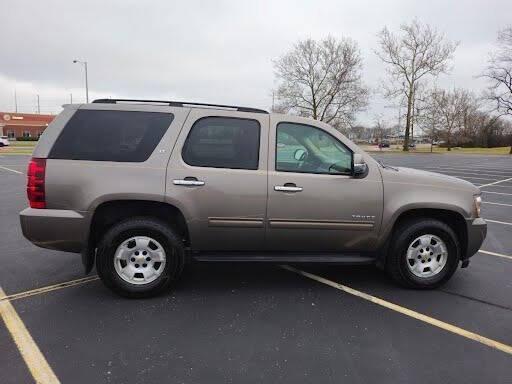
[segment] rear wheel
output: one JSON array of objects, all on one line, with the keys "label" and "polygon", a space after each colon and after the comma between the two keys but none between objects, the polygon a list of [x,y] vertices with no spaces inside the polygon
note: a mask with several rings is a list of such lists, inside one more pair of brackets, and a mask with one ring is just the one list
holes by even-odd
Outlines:
[{"label": "rear wheel", "polygon": [[156,295],[169,288],[181,273],[184,263],[184,251],[182,242],[169,226],[158,220],[151,218],[133,218],[112,226],[102,239],[98,248],[96,259],[98,273],[104,284],[118,294],[128,297],[148,297]]},{"label": "rear wheel", "polygon": [[452,229],[443,222],[433,219],[417,219],[402,224],[395,230],[387,263],[387,269],[392,278],[400,284],[411,288],[424,289],[430,289],[438,287],[449,279],[457,268],[460,257],[460,246],[456,235]]}]

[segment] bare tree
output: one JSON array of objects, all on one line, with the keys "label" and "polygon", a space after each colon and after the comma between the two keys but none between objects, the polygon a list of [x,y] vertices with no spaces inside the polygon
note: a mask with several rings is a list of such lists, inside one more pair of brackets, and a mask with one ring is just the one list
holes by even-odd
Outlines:
[{"label": "bare tree", "polygon": [[309,39],[299,42],[285,55],[274,61],[275,73],[278,79],[278,86],[276,94],[279,109],[329,123],[340,129],[350,127],[357,112],[363,109],[367,105],[368,91],[362,83],[361,78],[362,61],[357,44],[349,39],[343,39],[337,40],[330,36],[320,41]]},{"label": "bare tree", "polygon": [[382,115],[375,115],[374,120],[373,129],[374,137],[377,138],[379,144],[383,144],[382,143],[387,135],[388,137],[391,132],[391,130],[392,129],[388,128],[387,122],[383,119]]},{"label": "bare tree", "polygon": [[452,58],[458,43],[447,41],[443,35],[428,25],[415,20],[408,24],[401,25],[399,34],[394,34],[384,27],[379,34],[379,42],[380,48],[376,53],[381,60],[387,65],[387,69],[390,79],[390,85],[386,91],[388,97],[405,97],[407,101],[405,136],[403,151],[409,151],[409,138],[414,109],[415,94],[422,80],[428,75],[435,76],[448,71],[448,63]]},{"label": "bare tree", "polygon": [[474,104],[474,98],[466,89],[454,89],[453,91],[439,90],[433,90],[428,100],[428,105],[426,109],[430,118],[430,123],[436,126],[436,133],[445,139],[449,152],[453,144],[453,140],[454,134],[463,129],[465,117],[468,111]]},{"label": "bare tree", "polygon": [[[512,25],[498,32],[498,47],[497,51],[491,54],[488,66],[483,75],[488,78],[490,83],[487,94],[487,98],[491,100],[495,106],[495,110],[501,115],[508,115],[512,116]],[[510,149],[510,154],[512,154],[512,145]]]}]

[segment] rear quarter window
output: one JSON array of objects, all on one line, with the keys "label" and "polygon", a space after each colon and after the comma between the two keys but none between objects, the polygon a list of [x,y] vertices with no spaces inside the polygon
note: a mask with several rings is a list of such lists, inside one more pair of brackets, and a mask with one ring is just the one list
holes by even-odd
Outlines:
[{"label": "rear quarter window", "polygon": [[148,159],[173,121],[173,115],[168,113],[131,111],[79,110],[71,118],[62,131],[49,154],[49,158],[56,159],[125,162],[142,162]]}]

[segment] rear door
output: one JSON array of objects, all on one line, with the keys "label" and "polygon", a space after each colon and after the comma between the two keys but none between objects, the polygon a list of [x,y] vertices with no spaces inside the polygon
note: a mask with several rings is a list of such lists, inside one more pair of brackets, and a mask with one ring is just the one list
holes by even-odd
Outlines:
[{"label": "rear door", "polygon": [[264,250],[267,189],[267,149],[269,118],[268,114],[199,109],[192,108],[172,153],[167,172],[166,200],[180,208],[184,214],[188,225],[193,250],[208,251],[228,250],[228,251]]}]

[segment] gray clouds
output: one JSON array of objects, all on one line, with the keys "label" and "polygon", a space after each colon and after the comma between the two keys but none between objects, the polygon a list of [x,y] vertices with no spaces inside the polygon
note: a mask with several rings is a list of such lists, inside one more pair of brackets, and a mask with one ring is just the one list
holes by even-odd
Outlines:
[{"label": "gray clouds", "polygon": [[[14,86],[18,89],[19,103],[26,112],[35,111],[35,94],[40,93],[43,110],[58,111],[60,104],[68,101],[70,91],[78,102],[84,98],[82,68],[71,61],[75,58],[89,61],[90,89],[92,98],[105,96],[163,98],[242,104],[266,108],[270,106],[274,78],[272,60],[285,52],[297,40],[309,37],[322,38],[327,35],[351,37],[359,43],[364,62],[364,80],[371,88],[377,88],[385,73],[379,60],[373,53],[377,43],[376,33],[385,25],[394,30],[402,23],[416,17],[446,33],[447,38],[462,42],[456,52],[451,74],[438,80],[443,87],[462,86],[479,91],[484,85],[483,80],[474,78],[484,67],[488,52],[494,44],[497,30],[511,22],[512,2],[508,1],[330,1],[146,1],[7,1],[1,3],[0,10],[3,17],[0,27],[2,46],[0,53],[0,110],[12,110]],[[381,111],[385,101],[376,94],[370,102],[370,109],[360,117],[367,122],[374,113]]]}]

